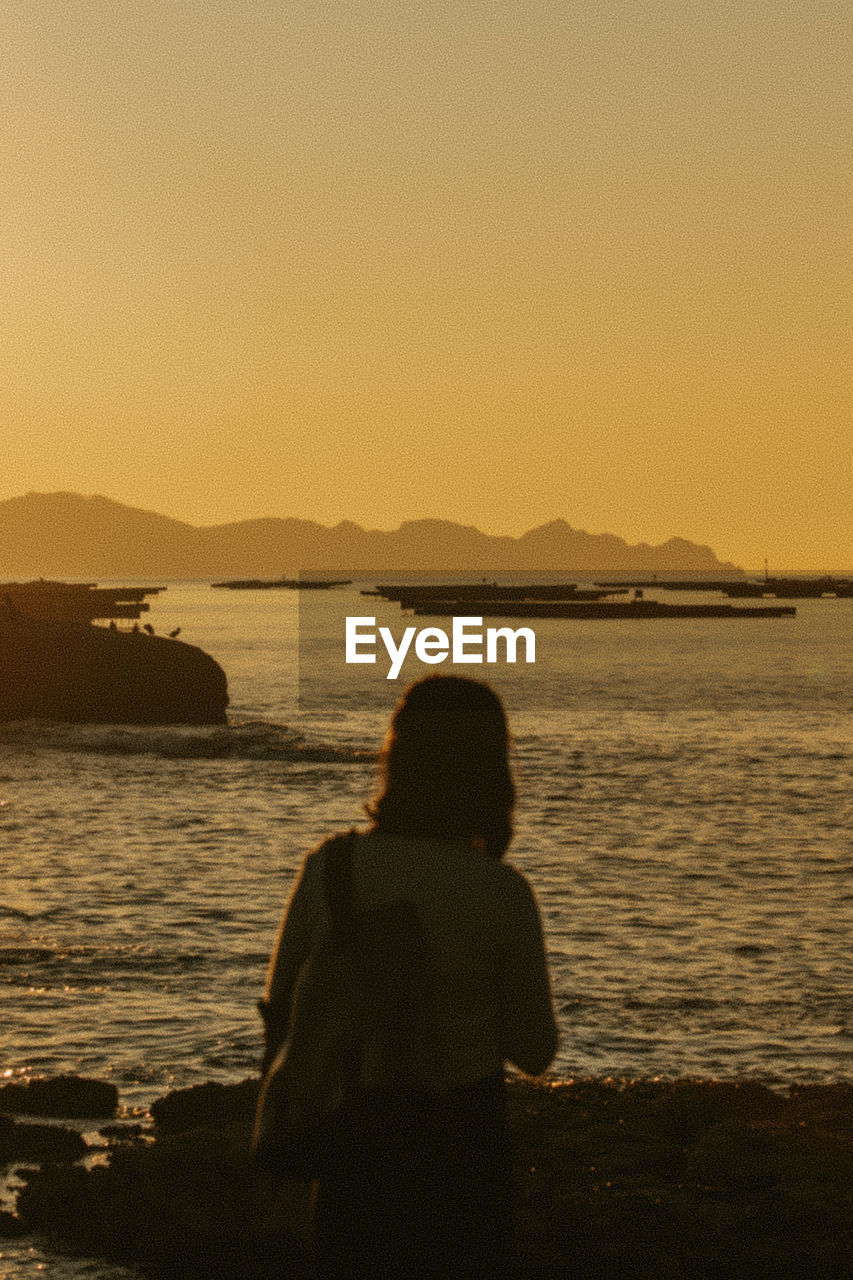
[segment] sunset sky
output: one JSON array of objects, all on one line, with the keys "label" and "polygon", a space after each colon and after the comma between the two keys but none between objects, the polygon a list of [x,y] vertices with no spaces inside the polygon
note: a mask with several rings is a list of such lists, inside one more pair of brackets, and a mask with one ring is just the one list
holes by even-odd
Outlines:
[{"label": "sunset sky", "polygon": [[59,489],[98,493],[201,525],[273,514],[391,529],[408,517],[439,516],[510,535],[561,516],[577,527],[655,543],[675,535],[710,544],[722,559],[774,568],[853,568],[850,237],[851,12],[848,0],[642,0],[489,0],[119,0],[4,0],[0,16],[3,49],[0,328],[0,498]]}]

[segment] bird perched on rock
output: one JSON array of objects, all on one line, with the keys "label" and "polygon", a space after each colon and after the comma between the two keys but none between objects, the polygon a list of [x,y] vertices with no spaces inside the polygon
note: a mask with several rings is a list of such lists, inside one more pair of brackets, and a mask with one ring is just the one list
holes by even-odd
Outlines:
[{"label": "bird perched on rock", "polygon": [[173,630],[168,633],[170,638],[176,638],[180,634],[181,630],[180,625]]}]

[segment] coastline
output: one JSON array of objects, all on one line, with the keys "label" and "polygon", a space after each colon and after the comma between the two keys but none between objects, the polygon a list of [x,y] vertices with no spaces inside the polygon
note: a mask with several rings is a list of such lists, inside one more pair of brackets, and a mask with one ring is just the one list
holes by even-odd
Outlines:
[{"label": "coastline", "polygon": [[[782,1093],[754,1081],[670,1080],[577,1080],[537,1082],[513,1078],[508,1083],[509,1123],[514,1150],[521,1280],[664,1280],[669,1277],[792,1280],[846,1276],[853,1256],[853,1083],[791,1086]],[[139,1267],[153,1277],[208,1275],[230,1280],[270,1280],[273,1275],[307,1276],[307,1209],[304,1188],[292,1186],[274,1202],[264,1198],[248,1161],[248,1137],[259,1083],[253,1078],[234,1085],[207,1084],[168,1093],[151,1106],[151,1120],[78,1118],[71,1126],[43,1122],[45,1107],[72,1109],[69,1099],[82,1089],[80,1106],[91,1106],[91,1087],[65,1078],[52,1102],[42,1103],[15,1085],[0,1086],[0,1111],[13,1113],[0,1121],[0,1159],[18,1178],[14,1212],[0,1213],[0,1235],[49,1237],[80,1253]],[[110,1109],[102,1084],[98,1108]]]}]

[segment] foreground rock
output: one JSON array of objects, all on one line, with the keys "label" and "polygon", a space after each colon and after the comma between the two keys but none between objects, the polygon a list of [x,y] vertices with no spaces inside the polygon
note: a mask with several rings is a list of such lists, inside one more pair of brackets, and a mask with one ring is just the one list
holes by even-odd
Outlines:
[{"label": "foreground rock", "polygon": [[69,1075],[51,1078],[30,1078],[0,1086],[0,1110],[23,1115],[62,1118],[99,1118],[114,1116],[118,1103],[118,1091],[115,1085],[105,1081],[78,1076]]},{"label": "foreground rock", "polygon": [[853,1256],[853,1086],[793,1088],[787,1098],[756,1084],[635,1082],[623,1089],[591,1081],[546,1089],[524,1086],[514,1094],[513,1118],[523,1191],[520,1227],[528,1263],[524,1274],[532,1280],[581,1277],[585,1280],[820,1280],[850,1275]]},{"label": "foreground rock", "polygon": [[84,624],[31,618],[0,597],[0,721],[42,719],[79,723],[178,724],[225,724],[228,699],[226,676],[217,662],[200,648],[175,639]]},{"label": "foreground rock", "polygon": [[174,1134],[201,1127],[224,1129],[236,1127],[238,1134],[244,1137],[253,1120],[260,1084],[253,1078],[236,1085],[224,1085],[214,1082],[174,1091],[152,1103],[151,1112],[158,1135]]},{"label": "foreground rock", "polygon": [[[853,1247],[853,1086],[802,1086],[783,1097],[759,1085],[709,1082],[634,1082],[622,1088],[607,1082],[582,1081],[549,1086],[514,1081],[510,1087],[510,1120],[517,1154],[518,1224],[522,1258],[519,1280],[826,1280],[850,1276]],[[153,1275],[261,1280],[284,1275],[297,1279],[307,1275],[307,1200],[303,1188],[293,1186],[274,1204],[265,1197],[248,1162],[248,1137],[258,1082],[226,1087],[209,1085],[169,1095],[154,1105],[155,1139],[115,1145],[107,1168],[44,1165],[18,1194],[18,1218],[29,1229],[52,1233],[85,1250],[145,1266]]]},{"label": "foreground rock", "polygon": [[0,1164],[6,1164],[17,1160],[41,1162],[45,1161],[72,1162],[79,1160],[89,1150],[86,1141],[77,1130],[57,1125],[35,1124],[15,1121],[12,1117],[0,1111]]}]

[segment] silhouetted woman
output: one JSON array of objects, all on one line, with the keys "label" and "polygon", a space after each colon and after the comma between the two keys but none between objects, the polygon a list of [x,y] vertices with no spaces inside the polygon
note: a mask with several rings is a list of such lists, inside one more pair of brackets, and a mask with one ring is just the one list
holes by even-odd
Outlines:
[{"label": "silhouetted woman", "polygon": [[[363,912],[386,904],[411,903],[417,916],[411,944],[426,947],[415,1046],[419,1078],[380,1082],[366,1091],[364,1107],[352,1141],[342,1143],[328,1174],[320,1179],[315,1224],[318,1275],[324,1280],[357,1277],[508,1279],[514,1272],[504,1093],[504,1064],[508,1061],[531,1076],[545,1071],[555,1054],[557,1039],[539,912],[526,878],[502,860],[511,838],[515,790],[509,766],[507,722],[501,701],[488,685],[459,677],[430,676],[412,685],[395,710],[381,757],[382,790],[367,810],[373,825],[353,839],[352,886],[355,909]],[[332,842],[326,840],[306,861],[287,907],[269,971],[267,999],[271,1007],[288,1007],[298,975],[328,917],[323,888],[323,859]]]}]

